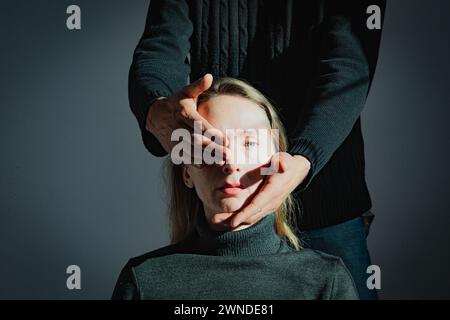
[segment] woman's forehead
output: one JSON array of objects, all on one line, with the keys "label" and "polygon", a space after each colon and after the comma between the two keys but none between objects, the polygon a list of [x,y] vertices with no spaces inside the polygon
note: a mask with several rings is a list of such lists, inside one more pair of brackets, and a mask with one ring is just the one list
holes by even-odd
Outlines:
[{"label": "woman's forehead", "polygon": [[220,95],[209,100],[201,104],[198,110],[201,115],[216,128],[224,132],[227,129],[243,129],[247,131],[256,130],[264,128],[270,129],[270,123],[264,110],[254,102],[243,97],[227,95]]}]

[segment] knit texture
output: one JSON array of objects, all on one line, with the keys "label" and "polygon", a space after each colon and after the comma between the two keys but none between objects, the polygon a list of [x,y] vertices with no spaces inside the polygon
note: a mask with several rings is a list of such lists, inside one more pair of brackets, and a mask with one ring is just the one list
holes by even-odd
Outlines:
[{"label": "knit texture", "polygon": [[[360,118],[374,73],[381,32],[365,28],[365,9],[369,4],[367,0],[342,1],[244,0],[195,0],[189,1],[151,0],[145,30],[135,50],[129,76],[129,91],[130,105],[140,125],[144,144],[153,155],[162,156],[167,154],[154,136],[145,129],[145,121],[150,105],[157,97],[172,95],[186,84],[197,79],[206,73],[210,73],[215,77],[228,76],[242,78],[258,89],[277,105],[289,138],[289,153],[306,156],[311,162],[310,174],[293,192],[302,210],[298,212],[300,228],[305,230],[333,225],[353,218],[370,209],[372,205],[365,178],[364,148]],[[386,0],[373,0],[370,4],[377,4],[384,10]]]},{"label": "knit texture", "polygon": [[216,232],[208,228],[204,215],[198,219],[196,233],[185,241],[159,249],[129,260],[121,272],[113,293],[112,299],[286,299],[359,299],[350,274],[340,258],[308,249],[294,250],[275,231],[275,214],[272,213],[254,225],[239,231]]}]

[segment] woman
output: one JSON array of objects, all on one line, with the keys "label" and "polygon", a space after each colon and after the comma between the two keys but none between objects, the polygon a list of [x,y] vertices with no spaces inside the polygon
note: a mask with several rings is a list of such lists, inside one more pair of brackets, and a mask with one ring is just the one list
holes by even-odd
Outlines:
[{"label": "woman", "polygon": [[[352,278],[340,258],[309,249],[302,249],[293,229],[291,213],[295,203],[289,195],[280,208],[253,225],[231,229],[228,224],[230,216],[223,212],[235,212],[250,201],[259,191],[264,178],[260,170],[268,166],[277,146],[281,154],[288,149],[284,129],[274,107],[260,92],[243,81],[231,78],[220,78],[198,98],[198,111],[209,123],[226,134],[229,141],[230,158],[235,159],[224,164],[198,165],[168,163],[171,196],[169,213],[172,244],[130,260],[122,270],[113,293],[113,299],[358,299]],[[263,139],[260,132],[268,132]],[[247,161],[236,161],[237,157]],[[279,169],[284,170],[281,162]]]}]

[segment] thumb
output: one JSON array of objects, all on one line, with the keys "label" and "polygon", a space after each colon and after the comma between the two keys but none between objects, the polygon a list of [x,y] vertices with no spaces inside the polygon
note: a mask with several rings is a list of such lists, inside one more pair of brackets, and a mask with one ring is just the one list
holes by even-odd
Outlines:
[{"label": "thumb", "polygon": [[182,91],[186,95],[191,98],[196,99],[200,94],[208,89],[212,85],[213,77],[210,73],[205,74],[205,75],[194,82],[184,87]]},{"label": "thumb", "polygon": [[281,159],[280,158],[279,163],[280,172],[283,173],[287,171],[287,164],[286,159]]},{"label": "thumb", "polygon": [[282,173],[286,172],[287,168],[287,163],[285,158],[283,157],[282,157],[281,153],[278,152],[272,156],[270,164],[274,167],[277,168],[277,173]]}]

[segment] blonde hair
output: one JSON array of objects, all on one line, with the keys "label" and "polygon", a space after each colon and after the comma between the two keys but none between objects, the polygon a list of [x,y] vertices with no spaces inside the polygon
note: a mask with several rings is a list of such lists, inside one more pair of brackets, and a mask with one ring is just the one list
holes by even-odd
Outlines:
[{"label": "blonde hair", "polygon": [[[184,183],[182,176],[182,165],[176,165],[171,162],[169,156],[166,162],[167,178],[170,179],[166,183],[170,197],[169,202],[169,215],[170,235],[171,243],[176,243],[189,237],[194,233],[196,220],[199,214],[204,214],[203,205],[194,188],[188,188]],[[223,77],[214,81],[210,88],[199,96],[197,103],[198,105],[214,97],[225,94],[241,96],[253,102],[262,108],[266,113],[272,129],[278,129],[279,135],[279,152],[285,152],[288,148],[286,135],[284,127],[273,104],[259,91],[244,81],[235,78]],[[301,249],[300,241],[293,230],[296,226],[294,214],[298,208],[298,204],[290,193],[283,201],[281,205],[275,212],[275,227],[277,234],[286,238],[293,247],[297,250]]]}]

